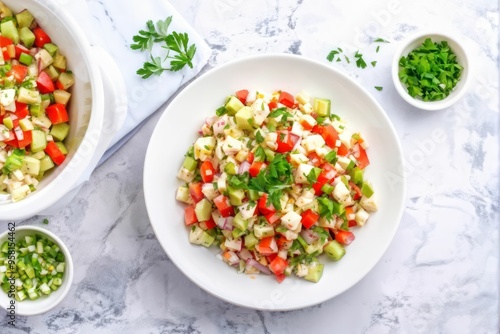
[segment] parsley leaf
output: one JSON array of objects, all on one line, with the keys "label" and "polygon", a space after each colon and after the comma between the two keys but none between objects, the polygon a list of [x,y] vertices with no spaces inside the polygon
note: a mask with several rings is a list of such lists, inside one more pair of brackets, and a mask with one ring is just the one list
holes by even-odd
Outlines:
[{"label": "parsley leaf", "polygon": [[310,185],[313,185],[317,180],[321,172],[321,169],[316,167],[312,168],[306,177],[307,180]]},{"label": "parsley leaf", "polygon": [[383,87],[379,86],[375,86],[373,87],[379,91],[382,91],[383,89]]},{"label": "parsley leaf", "polygon": [[[187,33],[180,33],[176,32],[168,33],[168,29],[172,21],[172,15],[163,20],[159,20],[155,26],[152,20],[148,20],[146,24],[147,30],[140,30],[137,35],[133,36],[134,43],[130,45],[131,50],[146,51],[149,53],[150,61],[145,62],[142,67],[136,72],[144,79],[148,78],[152,75],[160,75],[165,71],[179,71],[187,65],[193,69],[193,61],[196,50],[196,44],[189,45],[189,37]],[[153,56],[152,51],[155,43],[163,43],[162,48],[167,51],[165,57]],[[169,67],[164,67],[163,62],[169,60]]]},{"label": "parsley leaf", "polygon": [[358,52],[360,51],[356,51],[355,55],[354,56],[356,59],[356,66],[363,69],[367,67],[367,65],[365,61],[362,57],[364,56]]},{"label": "parsley leaf", "polygon": [[390,43],[390,42],[382,38],[378,38],[374,40],[374,42],[381,43]]},{"label": "parsley leaf", "polygon": [[328,61],[332,62],[334,60],[335,54],[336,56],[339,52],[335,50],[333,50],[326,56],[328,57],[326,57]]},{"label": "parsley leaf", "polygon": [[262,162],[266,160],[266,157],[264,149],[263,150],[262,146],[258,146],[254,154],[254,157],[256,161],[258,161]]},{"label": "parsley leaf", "polygon": [[337,159],[337,155],[336,151],[333,150],[331,151],[325,155],[324,159],[330,163],[336,163]]},{"label": "parsley leaf", "polygon": [[263,142],[264,141],[264,137],[262,135],[260,131],[257,131],[255,137],[257,143],[259,144]]},{"label": "parsley leaf", "polygon": [[292,114],[291,114],[287,112],[287,108],[283,107],[284,108],[278,108],[271,112],[268,117],[275,118],[282,116],[281,121],[286,122],[288,117],[292,117]]}]

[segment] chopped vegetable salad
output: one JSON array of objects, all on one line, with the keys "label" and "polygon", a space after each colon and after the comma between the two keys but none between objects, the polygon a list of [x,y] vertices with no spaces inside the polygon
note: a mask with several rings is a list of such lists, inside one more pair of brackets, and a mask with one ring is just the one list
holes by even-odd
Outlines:
[{"label": "chopped vegetable salad", "polygon": [[349,131],[344,121],[331,111],[331,100],[312,97],[303,92],[293,95],[282,90],[271,93],[241,90],[229,96],[213,117],[207,118],[200,131],[200,136],[187,152],[177,177],[184,182],[177,190],[176,199],[185,204],[185,224],[189,229],[189,242],[207,247],[214,246],[221,248],[220,259],[246,274],[262,273],[273,275],[279,283],[292,274],[316,283],[321,278],[324,266],[319,255],[323,253],[336,262],[343,257],[347,246],[355,239],[354,230],[364,225],[377,207],[373,187],[364,177],[364,171],[370,163],[367,153],[367,144],[361,134]]}]

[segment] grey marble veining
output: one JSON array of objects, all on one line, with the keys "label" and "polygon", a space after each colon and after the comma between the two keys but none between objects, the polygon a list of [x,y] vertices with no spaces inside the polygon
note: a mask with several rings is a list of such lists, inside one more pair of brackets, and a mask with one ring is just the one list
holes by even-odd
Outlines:
[{"label": "grey marble veining", "polygon": [[[148,220],[142,185],[143,162],[148,141],[161,112],[151,117],[129,142],[93,173],[92,177],[69,206],[50,219],[48,228],[65,240],[72,253],[75,264],[75,278],[72,289],[60,306],[44,315],[17,319],[18,328],[0,327],[0,333],[374,333],[499,333],[499,138],[498,60],[499,10],[497,2],[487,0],[399,1],[344,2],[332,1],[253,1],[231,0],[190,1],[172,0],[172,4],[207,42],[213,51],[208,67],[213,67],[238,57],[267,52],[295,53],[327,63],[326,56],[331,49],[339,46],[351,52],[359,49],[368,61],[377,60],[377,67],[361,70],[344,62],[329,64],[351,76],[370,92],[383,107],[394,124],[403,147],[408,186],[406,208],[394,240],[376,267],[361,281],[342,295],[316,306],[291,312],[262,312],[237,307],[219,300],[194,285],[170,261],[158,243]],[[462,35],[473,60],[474,76],[467,95],[453,107],[439,112],[423,112],[407,105],[397,94],[391,82],[390,71],[392,56],[399,42],[414,32],[422,30],[449,31]],[[378,54],[372,42],[375,37],[383,37],[392,43],[382,45]],[[33,218],[23,223],[40,225],[41,218]],[[7,322],[4,311],[0,311],[1,327]],[[375,91],[374,86],[384,86],[383,92]],[[101,20],[106,13],[94,13]],[[125,19],[117,15],[112,20]]]}]

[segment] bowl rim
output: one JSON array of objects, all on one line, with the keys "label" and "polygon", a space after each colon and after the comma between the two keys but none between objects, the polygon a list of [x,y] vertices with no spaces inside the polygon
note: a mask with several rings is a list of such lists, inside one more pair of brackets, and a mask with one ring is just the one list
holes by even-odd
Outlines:
[{"label": "bowl rim", "polygon": [[[16,233],[20,231],[32,231],[46,236],[59,246],[65,257],[65,275],[63,279],[63,284],[61,287],[62,293],[47,306],[36,311],[32,312],[27,312],[21,308],[16,307],[16,315],[26,316],[42,314],[48,312],[59,304],[67,295],[72,285],[74,274],[74,268],[71,254],[65,243],[56,235],[52,232],[42,227],[31,225],[23,225],[21,226],[16,226],[15,231]],[[7,238],[9,231],[8,229],[0,234],[0,244]],[[1,304],[2,299],[0,299],[0,305],[3,309],[7,309],[8,305]],[[28,302],[35,303],[38,301],[36,300],[32,301],[28,299]],[[15,302],[21,305],[22,302]],[[11,299],[7,298],[8,302]],[[51,299],[51,296],[47,297]]]},{"label": "bowl rim", "polygon": [[[208,288],[203,286],[199,280],[191,275],[182,265],[179,265],[177,257],[172,255],[171,250],[167,246],[164,239],[158,238],[162,248],[179,270],[190,280],[203,290],[223,301],[245,308],[268,311],[287,311],[299,309],[316,305],[322,303],[347,291],[364,278],[379,262],[388,249],[400,225],[406,199],[406,173],[404,169],[404,163],[402,155],[402,147],[394,126],[390,119],[378,101],[358,82],[343,72],[319,61],[305,56],[282,53],[265,53],[263,54],[241,57],[219,65],[203,74],[189,85],[198,85],[201,78],[210,77],[217,71],[243,63],[260,60],[273,59],[283,59],[295,61],[305,62],[325,69],[331,71],[347,80],[365,93],[367,98],[375,107],[381,111],[380,116],[389,125],[388,129],[395,140],[396,148],[399,153],[398,160],[401,171],[402,184],[401,185],[401,205],[396,212],[397,220],[388,234],[390,237],[383,245],[383,250],[378,258],[370,265],[366,267],[363,274],[357,280],[352,280],[344,290],[334,295],[328,295],[319,300],[305,302],[300,305],[284,306],[270,308],[262,306],[250,305],[244,302],[234,300],[217,294]],[[151,137],[146,154],[143,173],[144,192],[147,211],[154,232],[158,235],[159,231],[159,225],[152,222],[158,215],[153,206],[153,196],[151,190],[154,186],[152,182],[148,182],[152,178],[151,169],[153,164],[151,156],[154,155],[151,143],[156,134],[162,131],[158,125],[161,123],[163,118],[167,118],[175,101],[187,94],[188,90],[184,88],[164,110],[162,117],[158,122]]]},{"label": "bowl rim", "polygon": [[91,162],[93,154],[88,153],[96,150],[102,132],[104,113],[104,89],[100,71],[96,63],[88,40],[80,27],[62,6],[58,6],[50,0],[25,1],[30,2],[35,2],[37,6],[57,17],[63,28],[74,40],[76,45],[80,48],[85,67],[88,72],[92,101],[90,114],[86,131],[71,160],[66,164],[55,178],[41,188],[30,194],[22,200],[15,202],[0,203],[0,221],[20,221],[34,216],[55,204],[65,196],[85,173],[86,169]]},{"label": "bowl rim", "polygon": [[[467,49],[459,40],[456,34],[445,32],[420,31],[408,37],[400,43],[393,56],[391,71],[393,83],[399,95],[409,104],[422,110],[433,111],[444,109],[449,107],[462,98],[467,91],[471,75],[471,64]],[[399,59],[405,54],[406,56],[409,51],[404,51],[414,44],[420,45],[428,37],[439,41],[446,40],[450,45],[456,55],[461,58],[459,64],[463,66],[463,69],[460,80],[457,85],[447,97],[442,100],[436,101],[424,101],[411,97],[408,93],[405,85],[402,84],[399,78]]]}]

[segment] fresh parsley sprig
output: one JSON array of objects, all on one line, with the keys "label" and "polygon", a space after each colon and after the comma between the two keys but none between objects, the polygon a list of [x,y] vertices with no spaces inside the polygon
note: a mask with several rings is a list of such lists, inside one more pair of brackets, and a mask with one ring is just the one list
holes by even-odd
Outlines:
[{"label": "fresh parsley sprig", "polygon": [[[147,29],[139,31],[138,35],[133,36],[134,44],[129,45],[131,49],[149,53],[149,58],[137,72],[144,80],[152,75],[160,75],[165,71],[170,71],[174,72],[179,71],[187,65],[193,69],[193,61],[196,50],[196,44],[189,45],[189,37],[187,33],[181,33],[174,31],[171,33],[167,32],[172,21],[172,15],[163,20],[158,20],[155,26],[152,20],[147,21],[146,25]],[[165,57],[153,56],[153,48],[156,42],[164,45],[160,46],[167,51]],[[168,61],[170,66],[163,64]]]}]

